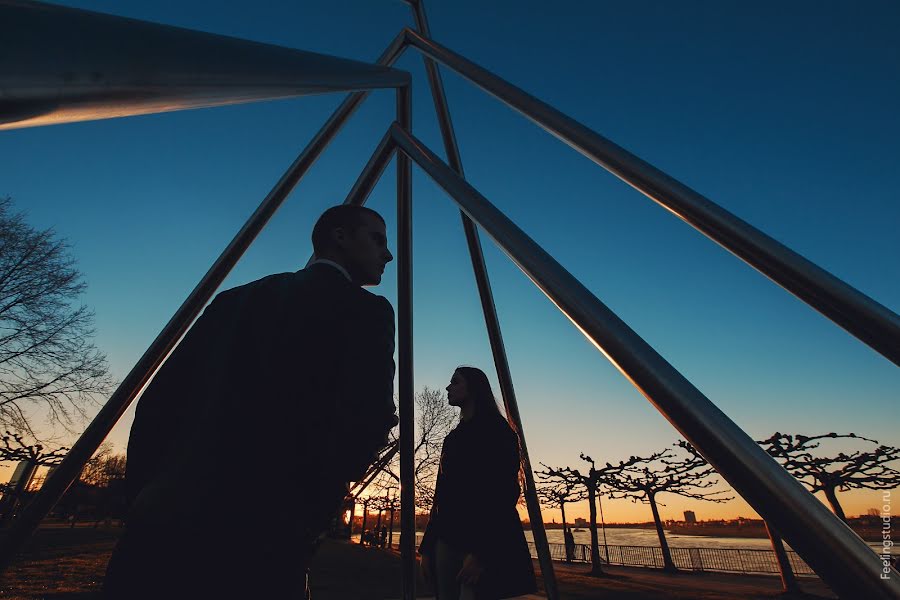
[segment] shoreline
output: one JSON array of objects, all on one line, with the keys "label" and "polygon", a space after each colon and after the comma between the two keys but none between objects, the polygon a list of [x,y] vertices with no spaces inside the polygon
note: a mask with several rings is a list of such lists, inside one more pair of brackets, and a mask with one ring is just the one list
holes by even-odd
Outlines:
[{"label": "shoreline", "polygon": [[[720,538],[768,539],[768,534],[765,527],[747,526],[742,527],[726,526],[674,526],[666,528],[667,533],[686,536]],[[879,529],[855,527],[850,526],[854,532],[867,542],[882,542],[882,531]]]}]

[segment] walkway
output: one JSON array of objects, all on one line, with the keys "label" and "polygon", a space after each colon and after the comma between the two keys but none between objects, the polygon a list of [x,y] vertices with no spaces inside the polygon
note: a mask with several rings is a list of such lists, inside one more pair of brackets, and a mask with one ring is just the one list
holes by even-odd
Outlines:
[{"label": "walkway", "polygon": [[[3,579],[0,595],[4,600],[99,600],[99,591],[108,558],[120,530],[116,528],[66,527],[42,527]],[[655,570],[629,567],[608,567],[609,577],[596,579],[587,575],[589,566],[558,564],[556,568],[560,591],[565,600],[611,599],[638,600],[756,600],[780,598],[780,582],[776,577],[718,573],[687,573],[672,575]],[[385,600],[400,598],[400,559],[396,553],[328,540],[321,546],[312,566],[311,582],[314,600]],[[819,580],[804,580],[802,585],[809,594],[797,597],[812,600],[835,598]],[[420,598],[429,598],[430,591],[421,586]]]}]

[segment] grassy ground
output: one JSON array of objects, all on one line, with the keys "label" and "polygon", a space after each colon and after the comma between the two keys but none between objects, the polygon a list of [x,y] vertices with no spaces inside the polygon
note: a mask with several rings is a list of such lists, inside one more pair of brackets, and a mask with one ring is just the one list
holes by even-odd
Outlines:
[{"label": "grassy ground", "polygon": [[[120,530],[115,528],[80,526],[73,529],[66,527],[42,527],[29,542],[18,560],[4,576],[0,586],[0,598],[22,600],[98,600],[106,564]],[[667,599],[704,600],[789,598],[781,594],[780,582],[776,577],[707,573],[683,573],[672,575],[649,569],[610,567],[608,577],[594,578],[587,574],[588,566],[556,564],[556,572],[561,597],[568,600],[605,599],[646,600]],[[400,597],[400,559],[395,553],[328,540],[322,545],[311,566],[311,586],[313,600],[386,600]],[[809,594],[795,597],[808,599],[835,598],[819,580],[803,579],[802,586]],[[419,583],[420,596],[426,597],[430,592]]]}]

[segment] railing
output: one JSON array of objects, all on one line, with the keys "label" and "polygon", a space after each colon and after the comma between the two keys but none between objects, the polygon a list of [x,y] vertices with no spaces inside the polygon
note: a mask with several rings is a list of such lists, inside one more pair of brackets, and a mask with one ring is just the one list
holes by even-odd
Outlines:
[{"label": "railing", "polygon": [[[675,547],[670,549],[674,564],[678,569],[694,571],[711,571],[754,574],[779,574],[777,559],[773,551],[766,549],[714,548],[683,548]],[[638,546],[600,545],[600,559],[602,564],[640,567],[663,568],[664,564],[662,550],[657,546]],[[786,551],[794,574],[800,576],[817,576],[814,572],[795,551]],[[591,563],[589,544],[576,544],[570,561],[578,563]],[[565,561],[567,557],[564,544],[550,543],[550,551],[552,560]],[[536,557],[536,550],[533,541],[528,543],[532,557]]]}]

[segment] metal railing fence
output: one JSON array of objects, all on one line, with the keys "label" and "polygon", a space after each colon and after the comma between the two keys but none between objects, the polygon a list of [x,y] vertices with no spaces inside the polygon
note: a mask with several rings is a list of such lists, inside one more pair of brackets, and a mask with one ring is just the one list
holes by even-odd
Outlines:
[{"label": "metal railing fence", "polygon": [[[754,574],[780,574],[776,554],[768,549],[730,548],[718,548],[702,547],[696,548],[670,547],[673,561],[678,569],[693,571],[709,571]],[[662,549],[659,546],[600,545],[601,564],[637,567],[664,568]],[[788,549],[787,554],[795,575],[802,576],[817,576],[812,568],[794,551]],[[581,563],[590,563],[590,544],[576,544],[570,562]],[[564,544],[558,543],[549,543],[552,560],[565,561],[567,557]],[[528,543],[532,557],[536,557],[536,549],[533,541]]]}]

